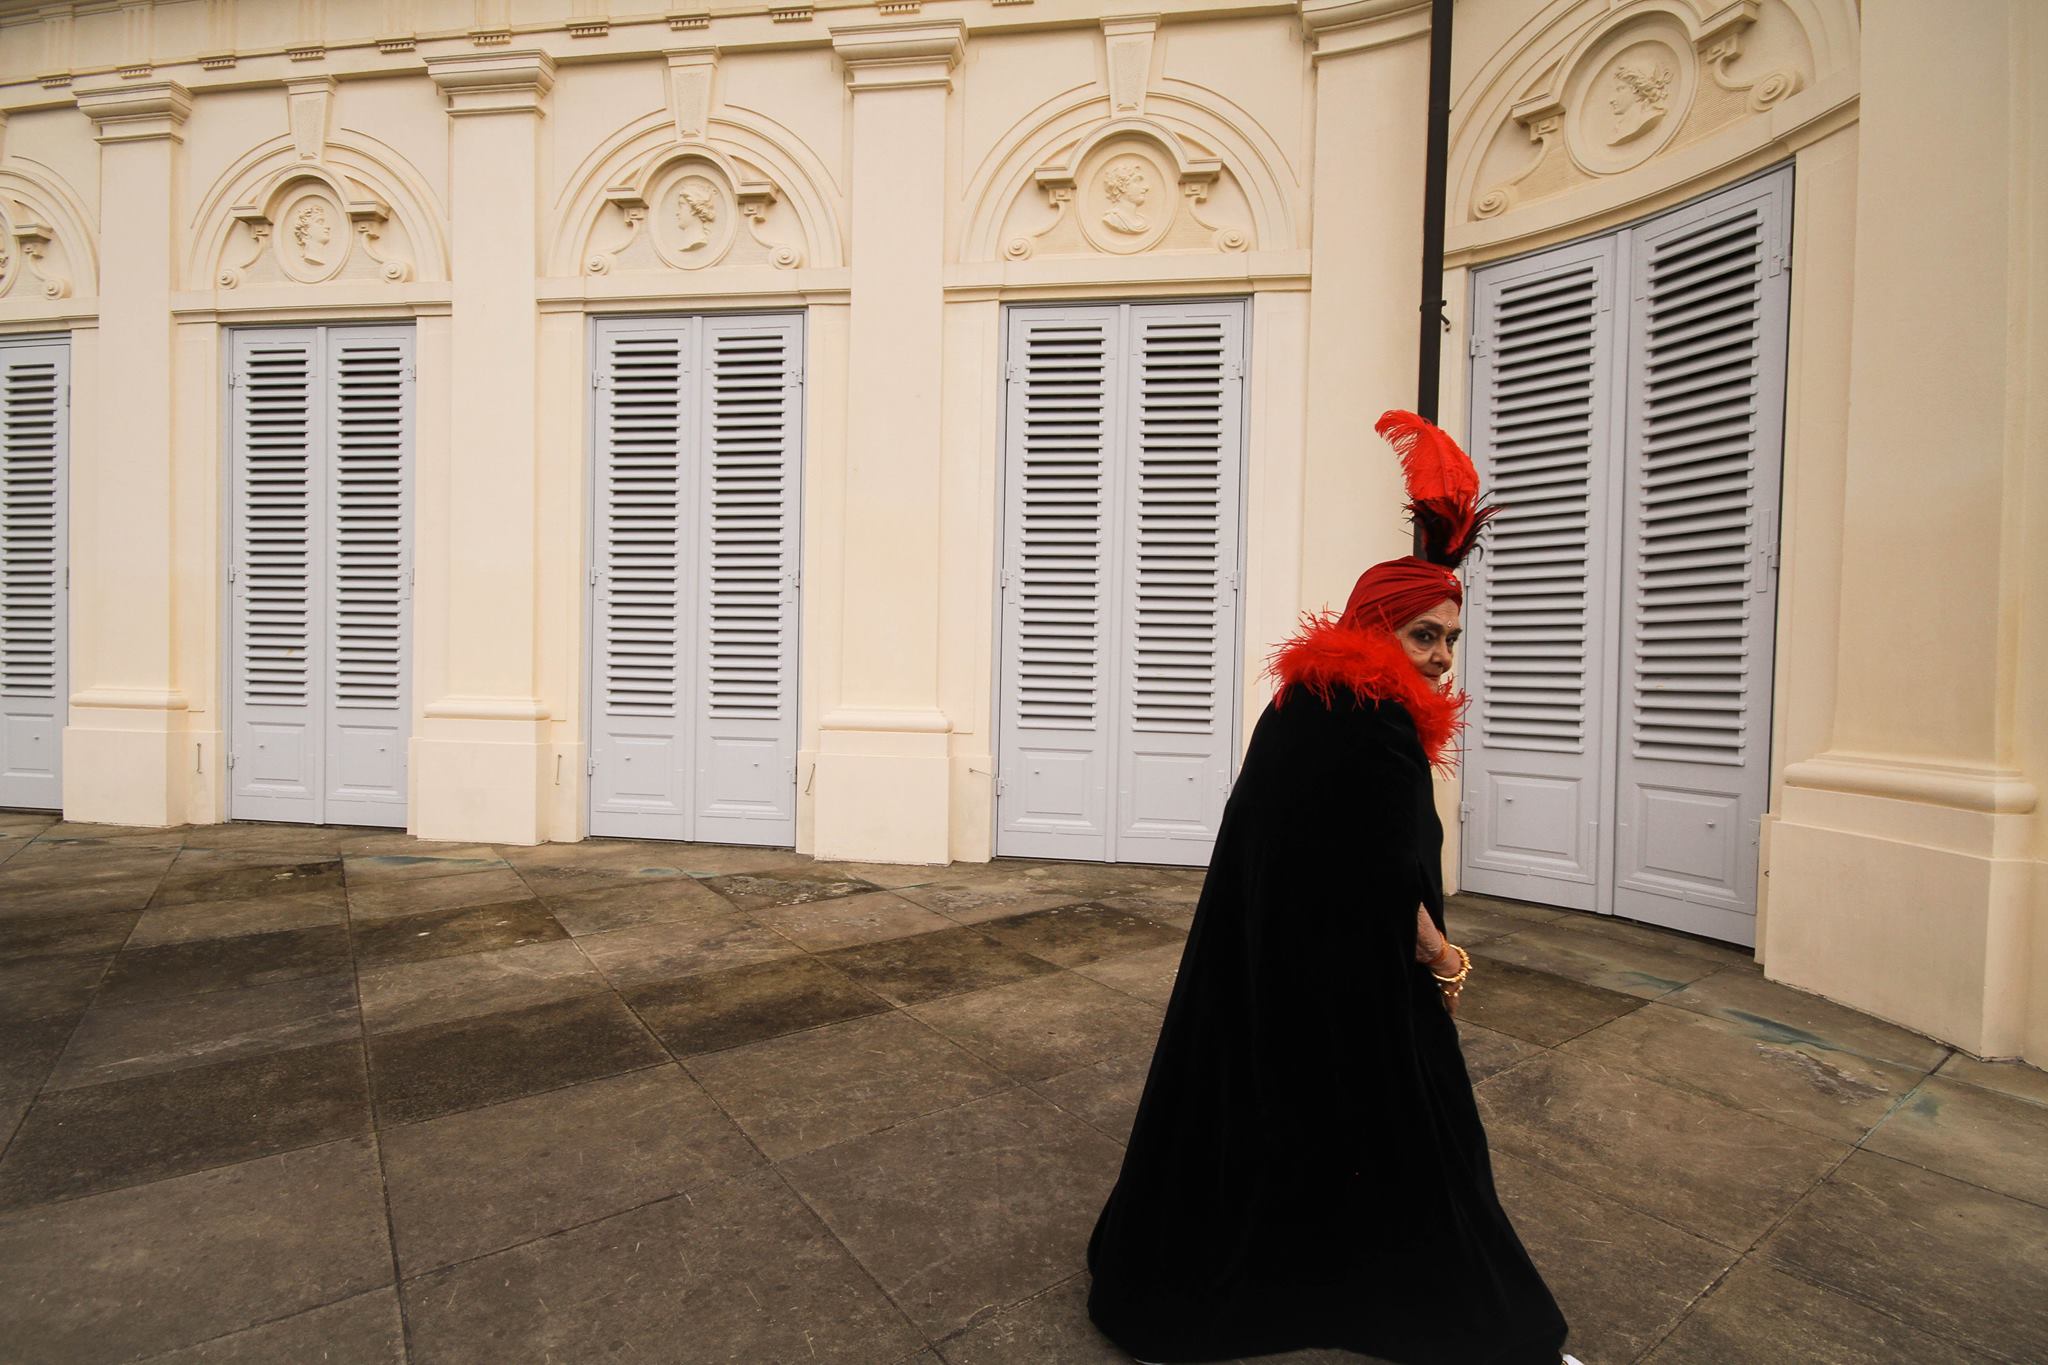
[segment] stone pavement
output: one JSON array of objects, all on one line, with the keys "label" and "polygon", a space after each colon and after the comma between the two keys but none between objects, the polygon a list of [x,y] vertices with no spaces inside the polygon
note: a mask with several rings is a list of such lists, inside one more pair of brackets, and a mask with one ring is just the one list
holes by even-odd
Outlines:
[{"label": "stone pavement", "polygon": [[[604,841],[530,849],[431,845],[380,832],[242,825],[163,832],[75,826],[0,812],[0,1360],[19,1362],[755,1362],[1078,1363],[1120,1360],[1084,1319],[1083,1242],[1116,1168],[1200,875],[1146,868],[1017,863],[938,869],[821,864],[783,852]],[[1698,940],[1587,916],[1461,897],[1451,927],[1479,960],[1461,1021],[1507,1204],[1574,1324],[1571,1348],[1588,1363],[2041,1361],[2048,1349],[2048,1077],[1973,1061],[1908,1032],[1765,981],[1743,954]]]}]

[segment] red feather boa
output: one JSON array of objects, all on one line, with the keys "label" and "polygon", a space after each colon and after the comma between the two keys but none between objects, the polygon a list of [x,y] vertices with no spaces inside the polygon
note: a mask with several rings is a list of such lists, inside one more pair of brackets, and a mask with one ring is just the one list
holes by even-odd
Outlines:
[{"label": "red feather boa", "polygon": [[1347,626],[1335,612],[1304,614],[1301,630],[1273,653],[1267,672],[1278,681],[1275,705],[1284,705],[1292,692],[1301,688],[1331,706],[1333,688],[1340,683],[1360,698],[1398,702],[1413,719],[1429,764],[1447,772],[1455,767],[1457,740],[1463,728],[1463,713],[1469,700],[1465,693],[1431,683],[1414,665],[1395,638],[1387,631]]}]

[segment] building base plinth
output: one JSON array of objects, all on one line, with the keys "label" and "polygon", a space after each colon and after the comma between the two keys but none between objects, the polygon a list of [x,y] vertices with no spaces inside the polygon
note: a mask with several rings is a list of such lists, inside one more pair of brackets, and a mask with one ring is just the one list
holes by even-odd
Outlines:
[{"label": "building base plinth", "polygon": [[156,828],[185,824],[186,771],[191,765],[187,758],[186,713],[181,702],[175,705],[119,705],[102,709],[73,706],[72,720],[62,733],[63,816],[70,821]]},{"label": "building base plinth", "polygon": [[902,722],[856,722],[836,729],[829,720],[821,732],[815,774],[812,853],[820,859],[915,864],[946,864],[950,851],[951,773],[948,726],[943,717],[912,713]]},{"label": "building base plinth", "polygon": [[429,719],[427,732],[414,740],[411,750],[412,792],[412,834],[423,839],[533,845],[549,839],[548,811],[554,748],[547,738],[545,717],[511,719]]},{"label": "building base plinth", "polygon": [[1968,809],[1874,795],[1787,787],[1783,811],[1770,833],[1769,914],[1764,924],[1763,962],[1767,976],[1929,1035],[1981,1057],[2024,1057],[2037,1065],[2048,1061],[2048,1039],[2034,1019],[2048,1022],[2048,977],[2033,961],[2048,947],[2048,914],[2039,862],[2025,855],[2025,812]]}]

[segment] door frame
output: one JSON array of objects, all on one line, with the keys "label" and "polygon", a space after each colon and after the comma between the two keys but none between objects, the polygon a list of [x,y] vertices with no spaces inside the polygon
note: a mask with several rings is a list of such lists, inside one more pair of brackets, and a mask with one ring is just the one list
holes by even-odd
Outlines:
[{"label": "door frame", "polygon": [[63,367],[64,393],[56,411],[59,440],[56,462],[56,517],[59,581],[57,587],[59,620],[61,636],[54,663],[53,698],[53,733],[57,747],[54,771],[58,787],[56,807],[3,807],[9,809],[63,812],[64,735],[69,726],[71,655],[74,643],[71,584],[72,520],[72,366],[76,353],[72,330],[0,335],[0,349],[25,349],[32,346],[61,345],[64,354]]},{"label": "door frame", "polygon": [[[805,521],[804,516],[810,411],[808,376],[812,368],[810,315],[807,306],[791,307],[699,308],[586,312],[584,331],[583,437],[581,526],[585,537],[581,555],[582,586],[578,598],[583,619],[577,635],[581,652],[577,674],[582,690],[578,733],[584,765],[578,808],[583,839],[628,837],[592,833],[590,827],[595,789],[592,770],[598,682],[596,672],[596,554],[598,547],[598,406],[596,402],[600,329],[612,321],[764,317],[794,317],[798,340],[800,410],[795,421],[791,465],[794,477],[788,508],[792,519],[792,570],[796,579],[791,618],[790,681],[795,737],[791,752],[792,812],[802,796],[796,778],[804,728],[803,702]],[[686,806],[686,823],[691,842],[696,834],[694,803]],[[691,718],[691,742],[694,747],[695,717]]]},{"label": "door frame", "polygon": [[[1249,475],[1252,458],[1250,438],[1254,401],[1257,292],[1172,294],[1009,301],[999,302],[996,361],[990,376],[996,388],[993,464],[995,514],[988,596],[992,614],[989,739],[992,775],[988,819],[990,858],[1027,856],[1001,854],[1001,798],[996,786],[1002,779],[1005,618],[1002,585],[1009,507],[1009,453],[1011,315],[1019,311],[1106,307],[1140,307],[1152,304],[1239,304],[1243,307],[1242,358],[1244,385],[1239,406],[1236,551],[1237,606],[1229,652],[1229,768],[1233,784],[1243,758],[1244,728],[1246,609],[1246,567],[1249,544]],[[1113,849],[1116,805],[1112,791],[1106,812]]]},{"label": "door frame", "polygon": [[[407,468],[408,560],[414,581],[408,585],[406,657],[406,786],[405,823],[395,829],[410,833],[414,818],[412,745],[419,737],[424,713],[418,674],[422,657],[414,642],[417,637],[417,579],[419,456],[419,316],[406,315],[389,317],[301,317],[272,321],[251,319],[218,325],[216,448],[218,452],[214,579],[217,592],[216,611],[218,699],[217,820],[223,823],[274,823],[259,818],[235,816],[233,774],[229,761],[234,749],[236,683],[233,584],[231,578],[236,552],[236,496],[233,371],[235,339],[238,333],[296,328],[334,330],[402,327],[412,335],[412,440]],[[325,822],[325,767],[322,763],[321,822],[308,828],[329,828]]]},{"label": "door frame", "polygon": [[[1524,262],[1552,251],[1605,238],[1614,239],[1614,313],[1616,372],[1608,406],[1622,462],[1601,500],[1609,525],[1624,529],[1630,476],[1626,418],[1635,257],[1628,233],[1759,181],[1782,175],[1785,182],[1785,231],[1788,244],[1796,227],[1797,163],[1785,159],[1642,216],[1598,231],[1474,265],[1467,271],[1465,316],[1468,333],[1477,323],[1481,277],[1496,268]],[[1617,560],[1602,593],[1603,622],[1615,623],[1614,662],[1599,685],[1605,721],[1599,743],[1603,757],[1600,777],[1603,795],[1595,853],[1594,908],[1589,912],[1614,917],[1619,853],[1618,827],[1621,726],[1623,591],[1626,564],[1619,561],[1620,541],[1615,542]],[[1784,536],[1785,440],[1790,414],[1791,307],[1787,307],[1776,458],[1769,479],[1777,501],[1758,510],[1766,530],[1758,544],[1768,550],[1775,575]],[[1767,668],[1759,679],[1761,766],[1769,777],[1775,733],[1775,668]],[[1464,817],[1470,768],[1462,764],[1458,775],[1460,820],[1458,883],[1464,889],[1470,869]],[[1465,421],[1468,434],[1476,427],[1480,393],[1472,381],[1474,356],[1465,360]],[[1775,659],[1784,601],[1774,581],[1768,647]],[[1793,264],[1789,249],[1782,267],[1788,275]],[[1769,815],[1768,779],[1763,816]]]}]

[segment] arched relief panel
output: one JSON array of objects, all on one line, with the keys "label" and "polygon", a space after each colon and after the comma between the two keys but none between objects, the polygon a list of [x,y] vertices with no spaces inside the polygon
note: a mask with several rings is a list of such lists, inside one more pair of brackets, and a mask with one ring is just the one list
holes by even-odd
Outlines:
[{"label": "arched relief panel", "polygon": [[54,300],[97,295],[97,251],[82,204],[47,167],[12,158],[0,161],[0,300]]},{"label": "arched relief panel", "polygon": [[596,275],[635,272],[757,266],[793,269],[807,264],[803,236],[792,212],[776,213],[782,196],[773,182],[706,144],[664,150],[605,191],[581,256],[583,272]]},{"label": "arched relief panel", "polygon": [[265,142],[228,170],[208,193],[194,219],[193,253],[186,265],[189,288],[237,289],[258,285],[446,281],[448,272],[443,220],[418,176],[391,150],[341,132],[308,158],[289,136]]},{"label": "arched relief panel", "polygon": [[1459,99],[1452,140],[1451,208],[1455,222],[1479,223],[1610,181],[1753,119],[1855,62],[1853,0],[1635,0],[1613,7],[1603,0],[1551,6],[1502,48]]},{"label": "arched relief panel", "polygon": [[831,182],[821,161],[793,133],[754,111],[722,106],[716,100],[716,54],[709,52],[670,54],[669,109],[637,119],[593,151],[567,184],[547,249],[546,273],[556,278],[724,269],[836,267],[844,263],[839,206],[822,187]]},{"label": "arched relief panel", "polygon": [[1022,117],[973,172],[965,194],[969,210],[958,254],[962,262],[1051,256],[1237,252],[1298,247],[1298,191],[1279,145],[1251,117],[1217,92],[1186,81],[1149,78],[1150,21],[1105,21],[1104,81],[1069,89]]}]

